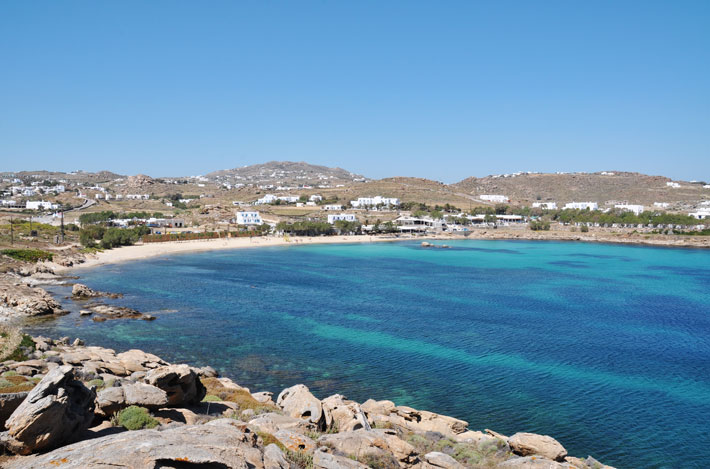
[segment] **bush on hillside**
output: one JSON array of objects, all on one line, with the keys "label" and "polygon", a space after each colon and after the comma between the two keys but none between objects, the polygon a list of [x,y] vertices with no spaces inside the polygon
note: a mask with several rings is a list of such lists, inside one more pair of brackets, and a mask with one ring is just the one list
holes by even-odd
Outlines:
[{"label": "bush on hillside", "polygon": [[28,262],[48,261],[52,261],[53,257],[53,254],[49,252],[36,249],[5,249],[0,251],[2,254],[17,260]]},{"label": "bush on hillside", "polygon": [[146,428],[154,428],[160,423],[152,417],[145,408],[133,405],[122,410],[117,414],[116,421],[119,426],[122,426],[128,430],[138,430]]}]

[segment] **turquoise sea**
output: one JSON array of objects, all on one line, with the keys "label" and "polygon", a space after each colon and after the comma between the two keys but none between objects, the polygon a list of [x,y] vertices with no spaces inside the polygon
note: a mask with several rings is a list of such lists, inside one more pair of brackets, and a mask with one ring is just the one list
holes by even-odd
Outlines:
[{"label": "turquoise sea", "polygon": [[[112,321],[97,323],[74,314],[32,326],[32,332],[56,336],[82,337],[89,343],[121,349],[141,348],[171,360],[211,366],[254,391],[277,391],[296,383],[306,383],[319,398],[338,392],[361,402],[369,398],[384,399],[465,419],[473,429],[490,428],[507,435],[522,430],[556,437],[575,456],[589,455],[620,468],[705,468],[710,460],[710,251],[596,244],[516,241],[463,241],[449,243],[452,249],[427,249],[414,242],[355,245],[322,245],[251,249],[176,255],[79,271],[83,282],[95,289],[125,293],[125,298],[111,301],[157,315],[157,321]],[[69,290],[65,287],[53,287],[52,291],[63,298]],[[62,299],[67,308],[77,312],[81,305]]]}]

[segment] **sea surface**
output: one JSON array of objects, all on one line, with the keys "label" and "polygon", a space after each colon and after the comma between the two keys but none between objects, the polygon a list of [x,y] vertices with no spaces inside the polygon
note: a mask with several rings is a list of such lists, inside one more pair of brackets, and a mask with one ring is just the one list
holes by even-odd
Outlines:
[{"label": "sea surface", "polygon": [[[278,391],[297,383],[305,383],[320,399],[337,392],[359,401],[375,397],[468,420],[472,429],[490,428],[505,434],[523,431],[552,435],[577,457],[591,456],[620,468],[701,468],[710,464],[710,251],[596,244],[522,241],[453,241],[451,249],[423,248],[418,242],[272,247],[169,256],[78,271],[82,282],[97,290],[125,293],[125,298],[110,301],[156,315],[154,322],[123,320],[97,323],[76,314],[82,304],[62,299],[73,314],[31,326],[31,331],[57,337],[66,335],[120,350],[138,348],[158,354],[169,361],[211,366],[253,391]],[[68,287],[51,287],[52,292],[65,298]]]}]

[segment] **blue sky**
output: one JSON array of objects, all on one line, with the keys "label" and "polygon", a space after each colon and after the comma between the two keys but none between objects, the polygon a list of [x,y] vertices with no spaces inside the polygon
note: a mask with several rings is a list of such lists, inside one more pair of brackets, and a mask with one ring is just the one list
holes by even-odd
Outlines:
[{"label": "blue sky", "polygon": [[467,177],[524,170],[539,171],[631,170],[683,179],[710,179],[710,1],[402,1],[194,2],[172,1],[6,1],[0,2],[0,169],[109,170],[128,174],[189,175],[273,160],[294,160],[341,167],[373,177],[416,176],[451,182]]}]

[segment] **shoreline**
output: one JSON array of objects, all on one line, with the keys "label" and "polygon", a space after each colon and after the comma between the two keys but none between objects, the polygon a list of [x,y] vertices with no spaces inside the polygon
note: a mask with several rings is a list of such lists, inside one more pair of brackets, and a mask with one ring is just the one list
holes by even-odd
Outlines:
[{"label": "shoreline", "polygon": [[371,243],[426,240],[505,240],[597,243],[672,248],[710,249],[710,239],[666,237],[662,235],[646,235],[627,233],[616,233],[594,232],[580,234],[564,231],[536,232],[526,230],[498,228],[489,230],[473,231],[466,235],[447,234],[399,237],[368,235],[348,235],[308,237],[283,237],[267,236],[248,238],[244,237],[202,240],[172,241],[158,243],[138,244],[106,250],[92,254],[83,254],[84,262],[70,266],[65,266],[54,263],[50,264],[56,273],[66,273],[80,269],[175,254],[264,247],[296,246],[322,244],[364,244]]},{"label": "shoreline", "polygon": [[264,247],[296,246],[322,244],[360,244],[414,240],[447,240],[452,238],[441,236],[401,237],[388,237],[364,235],[341,235],[343,236],[313,237],[258,237],[248,238],[244,237],[201,240],[177,241],[171,241],[159,243],[137,244],[102,251],[95,254],[84,254],[84,263],[65,266],[52,263],[52,267],[56,273],[65,273],[81,269],[144,259],[166,255],[188,253]]}]

